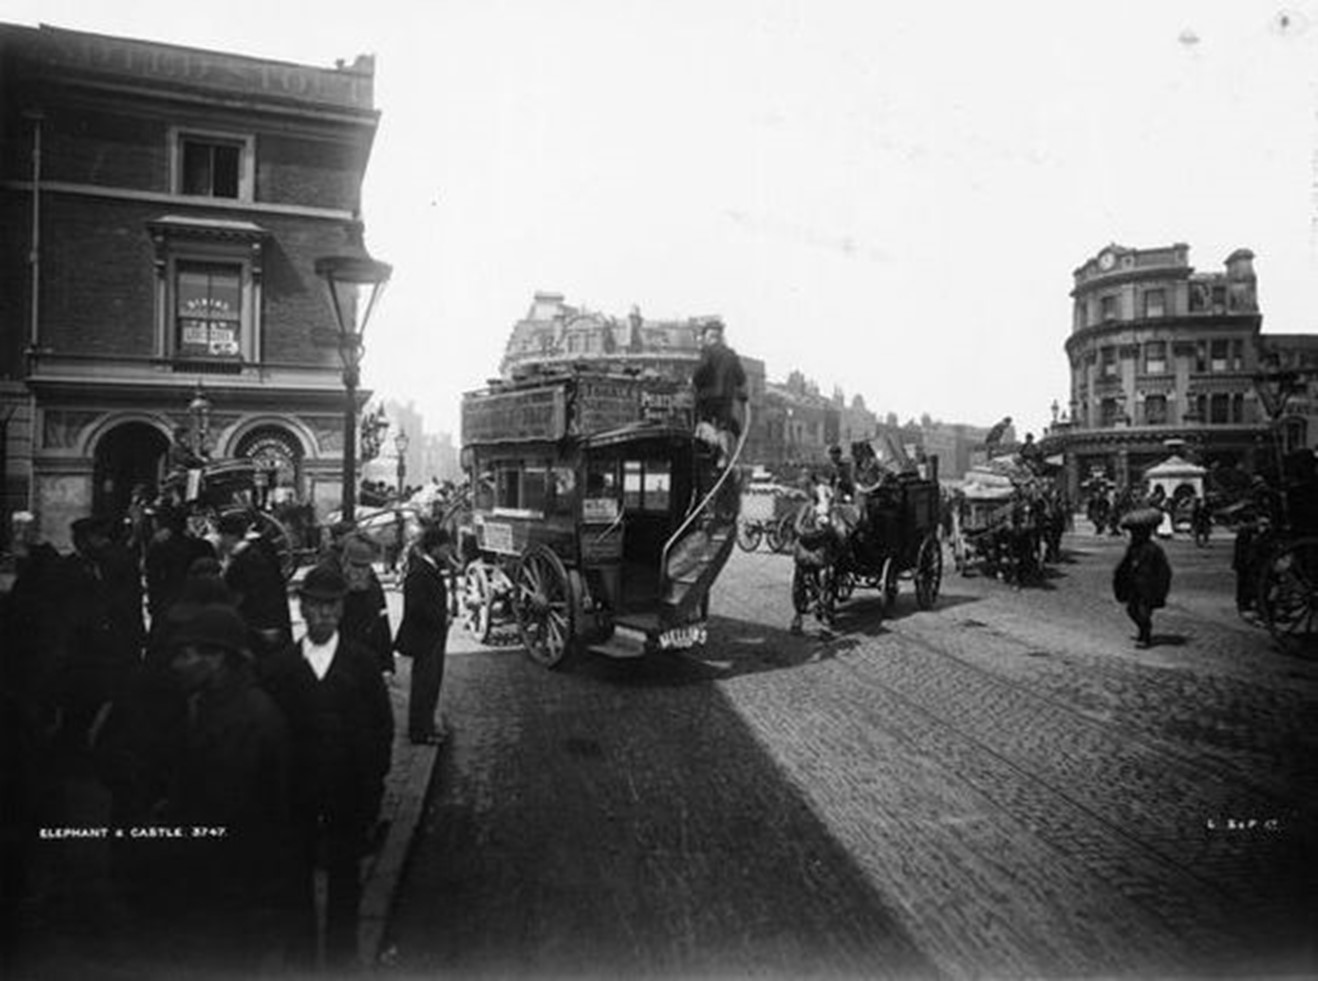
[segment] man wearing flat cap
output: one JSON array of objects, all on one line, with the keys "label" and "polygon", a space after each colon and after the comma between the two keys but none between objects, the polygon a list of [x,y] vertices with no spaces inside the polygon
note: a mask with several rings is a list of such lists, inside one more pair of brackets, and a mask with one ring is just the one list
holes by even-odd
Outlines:
[{"label": "man wearing flat cap", "polygon": [[224,567],[224,581],[236,597],[238,611],[256,636],[258,649],[254,651],[259,661],[291,642],[292,634],[287,589],[276,557],[259,535],[250,533],[251,519],[246,513],[232,512],[220,517],[217,529],[219,533],[219,554]]},{"label": "man wearing flat cap", "polygon": [[344,600],[344,613],[339,628],[342,635],[366,648],[373,655],[381,673],[392,674],[395,668],[391,630],[384,591],[373,564],[378,558],[378,547],[370,539],[359,533],[353,533],[345,537],[338,555],[339,565],[347,583],[348,590]]},{"label": "man wearing flat cap", "polygon": [[300,588],[300,608],[307,635],[270,660],[266,684],[287,717],[293,736],[293,807],[298,846],[299,921],[294,942],[302,962],[314,960],[316,932],[314,869],[318,845],[323,844],[329,876],[325,946],[327,961],[342,968],[356,959],[357,915],[361,896],[360,861],[366,851],[368,831],[377,819],[391,754],[393,719],[387,690],[377,663],[368,651],[342,635],[340,627],[348,584],[336,565],[324,562],[308,572]]}]

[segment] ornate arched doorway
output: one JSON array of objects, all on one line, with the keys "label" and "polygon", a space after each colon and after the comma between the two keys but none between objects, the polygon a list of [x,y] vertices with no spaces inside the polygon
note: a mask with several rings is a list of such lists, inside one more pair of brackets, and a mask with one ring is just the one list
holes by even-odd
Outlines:
[{"label": "ornate arched doorway", "polygon": [[301,487],[303,450],[300,440],[285,428],[273,425],[257,427],[244,435],[235,446],[235,455],[251,459],[260,464],[269,481],[267,489],[271,503],[302,499]]},{"label": "ornate arched doorway", "polygon": [[97,442],[94,453],[92,513],[118,519],[126,513],[135,487],[142,484],[149,495],[153,496],[158,486],[169,445],[168,439],[158,428],[143,422],[126,422],[112,428]]}]

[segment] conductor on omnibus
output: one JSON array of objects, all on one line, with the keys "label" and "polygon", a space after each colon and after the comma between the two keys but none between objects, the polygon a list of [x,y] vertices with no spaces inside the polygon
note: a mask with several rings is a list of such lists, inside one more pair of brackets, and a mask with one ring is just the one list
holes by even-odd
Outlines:
[{"label": "conductor on omnibus", "polygon": [[747,398],[747,382],[745,372],[735,351],[724,343],[724,324],[716,319],[706,322],[701,329],[702,355],[693,376],[697,437],[711,444],[719,453],[719,466],[725,465],[731,458],[735,442],[741,431],[741,417]]}]

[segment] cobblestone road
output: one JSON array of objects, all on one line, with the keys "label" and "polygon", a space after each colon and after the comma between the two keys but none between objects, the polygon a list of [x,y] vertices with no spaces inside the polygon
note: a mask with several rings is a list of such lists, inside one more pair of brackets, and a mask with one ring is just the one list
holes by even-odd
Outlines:
[{"label": "cobblestone road", "polygon": [[909,586],[884,620],[875,595],[862,591],[843,607],[834,641],[787,634],[789,559],[765,553],[735,555],[714,594],[710,645],[702,657],[625,664],[589,658],[563,674],[538,670],[513,646],[465,649],[451,656],[444,706],[453,729],[385,944],[398,973],[547,976],[1008,977],[1312,974],[1317,970],[1318,665],[1273,652],[1264,632],[1240,622],[1232,611],[1228,542],[1203,550],[1175,541],[1168,548],[1176,573],[1171,604],[1155,621],[1156,647],[1139,652],[1107,585],[1121,542],[1077,534],[1045,586],[1017,591],[991,580],[949,574],[936,609],[918,613]]}]

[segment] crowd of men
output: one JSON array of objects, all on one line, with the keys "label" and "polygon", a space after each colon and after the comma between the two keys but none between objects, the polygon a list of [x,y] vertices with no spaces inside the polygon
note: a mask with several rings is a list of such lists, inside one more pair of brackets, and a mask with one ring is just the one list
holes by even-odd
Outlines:
[{"label": "crowd of men", "polygon": [[[93,517],[74,521],[69,555],[39,540],[31,514],[15,521],[16,577],[1,609],[0,695],[3,699],[4,921],[11,932],[41,903],[57,845],[41,850],[40,839],[94,834],[104,838],[112,903],[91,912],[79,926],[91,937],[102,926],[121,946],[136,937],[135,955],[224,972],[355,963],[361,861],[384,835],[378,820],[395,732],[386,678],[394,671],[395,644],[381,584],[374,570],[379,547],[349,526],[340,526],[295,592],[306,634],[295,639],[287,586],[271,544],[251,529],[248,514],[225,514],[211,540],[190,533],[182,513],[166,504],[155,509],[149,539],[135,550],[117,524]],[[447,604],[442,594],[434,611],[404,607],[404,619],[438,621],[437,630],[409,628],[407,652],[425,663],[423,691],[412,687],[414,742],[438,742],[434,720],[444,650]],[[418,578],[449,560],[448,534],[434,526],[423,534],[414,570]],[[328,884],[323,929],[319,924],[314,884],[318,868]],[[23,937],[7,935],[4,949],[24,956]]]}]

